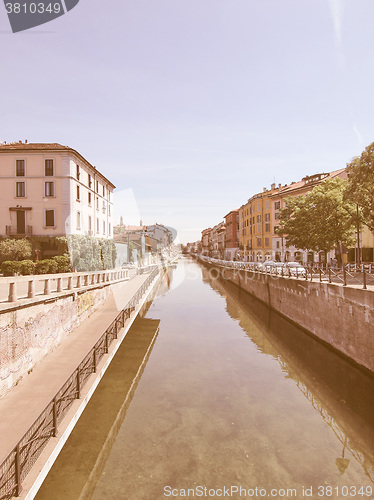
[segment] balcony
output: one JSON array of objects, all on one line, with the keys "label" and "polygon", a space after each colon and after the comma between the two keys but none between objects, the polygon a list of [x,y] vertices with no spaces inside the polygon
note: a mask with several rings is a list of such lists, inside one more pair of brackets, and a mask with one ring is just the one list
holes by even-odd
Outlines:
[{"label": "balcony", "polygon": [[20,227],[7,225],[6,228],[6,235],[9,236],[19,236],[23,237],[28,236],[32,236],[32,226],[27,225],[27,226]]}]

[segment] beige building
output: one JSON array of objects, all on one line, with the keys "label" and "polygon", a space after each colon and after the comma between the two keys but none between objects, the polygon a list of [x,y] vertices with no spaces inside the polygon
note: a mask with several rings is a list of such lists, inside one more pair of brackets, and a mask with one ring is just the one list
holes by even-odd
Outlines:
[{"label": "beige building", "polygon": [[0,145],[0,171],[1,187],[0,210],[0,237],[49,236],[62,236],[74,234],[87,235],[111,239],[113,235],[113,191],[115,186],[77,151],[69,147],[54,143],[50,144],[21,142]]}]

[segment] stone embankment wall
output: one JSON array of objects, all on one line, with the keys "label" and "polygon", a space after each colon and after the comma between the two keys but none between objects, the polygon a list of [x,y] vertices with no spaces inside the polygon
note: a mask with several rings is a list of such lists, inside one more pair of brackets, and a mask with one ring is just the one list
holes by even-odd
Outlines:
[{"label": "stone embankment wall", "polygon": [[35,366],[37,362],[53,349],[91,314],[98,309],[121,284],[121,283],[107,285],[77,293],[64,294],[63,296],[36,302],[20,308],[12,308],[8,311],[1,312],[0,317],[0,398]]},{"label": "stone embankment wall", "polygon": [[214,267],[210,273],[218,272],[224,279],[228,279],[290,320],[300,326],[348,357],[352,360],[374,373],[374,291],[328,283],[312,282],[294,278],[285,278],[247,271]]}]

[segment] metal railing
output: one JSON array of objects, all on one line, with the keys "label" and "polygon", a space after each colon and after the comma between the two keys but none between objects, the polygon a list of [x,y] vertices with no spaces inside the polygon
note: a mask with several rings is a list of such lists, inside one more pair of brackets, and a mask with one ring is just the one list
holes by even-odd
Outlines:
[{"label": "metal railing", "polygon": [[117,338],[118,331],[124,327],[125,323],[158,273],[158,268],[151,273],[122,311],[116,317],[80,364],[77,367],[24,435],[18,442],[0,466],[0,500],[8,500],[15,496],[19,496],[22,489],[22,482],[40,455],[50,439],[57,436],[58,426],[75,400],[80,398],[82,389],[90,375],[96,372],[98,363],[104,355],[108,353],[110,344]]},{"label": "metal railing", "polygon": [[[266,263],[262,263],[235,261],[228,261],[197,255],[200,260],[209,264],[212,264],[229,269],[233,269],[249,271],[256,273],[269,275],[273,277],[280,277],[298,279],[303,279],[307,281],[315,281],[341,284],[344,286],[362,286],[363,289],[367,289],[368,285],[374,285],[374,267],[370,264],[357,267],[353,267],[346,266],[341,269],[331,269],[333,268],[323,269],[320,267],[302,267],[302,269],[286,267],[280,267],[277,270],[276,266],[266,267]],[[354,271],[349,269],[357,269]]]},{"label": "metal railing", "polygon": [[32,234],[32,227],[31,225],[27,225],[22,228],[18,226],[8,225],[6,227],[6,235],[9,236],[17,236],[15,235],[24,236],[31,236]]}]

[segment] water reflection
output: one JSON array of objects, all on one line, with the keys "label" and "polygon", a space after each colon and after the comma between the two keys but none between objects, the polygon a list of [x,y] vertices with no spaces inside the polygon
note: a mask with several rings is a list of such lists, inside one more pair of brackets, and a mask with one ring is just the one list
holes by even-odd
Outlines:
[{"label": "water reflection", "polygon": [[226,280],[218,279],[204,267],[202,273],[203,280],[226,299],[226,310],[231,317],[239,321],[239,324],[262,353],[270,355],[277,359],[286,377],[293,379],[300,390],[330,428],[342,445],[341,457],[336,458],[336,465],[340,473],[344,474],[352,458],[361,465],[369,479],[374,483],[374,429],[373,412],[374,377],[355,366],[310,335],[304,333],[297,327],[256,299]]}]

